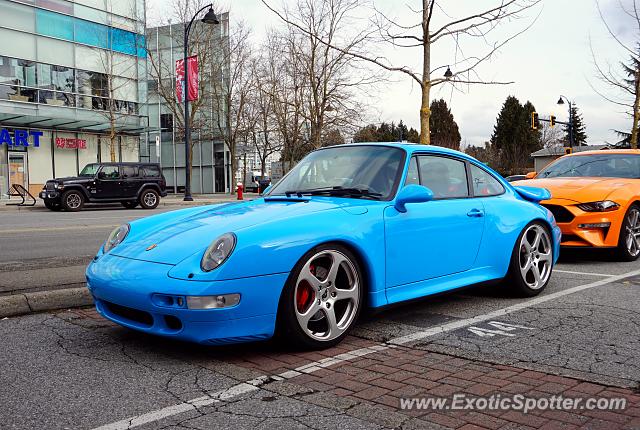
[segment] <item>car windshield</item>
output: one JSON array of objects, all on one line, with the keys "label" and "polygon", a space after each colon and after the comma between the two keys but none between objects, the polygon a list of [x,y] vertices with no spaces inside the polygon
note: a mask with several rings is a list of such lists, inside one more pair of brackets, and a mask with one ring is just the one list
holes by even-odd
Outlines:
[{"label": "car windshield", "polygon": [[371,197],[385,200],[390,198],[394,192],[400,177],[404,159],[404,151],[398,148],[379,146],[338,146],[316,151],[308,155],[301,161],[269,192],[270,196],[304,192],[313,193],[336,191],[333,195],[341,197]]},{"label": "car windshield", "polygon": [[592,155],[581,155],[562,158],[542,170],[536,177],[540,178],[571,177],[600,177],[623,178],[632,178],[636,179],[640,178],[640,156],[627,154],[596,154]]},{"label": "car windshield", "polygon": [[89,164],[84,167],[80,173],[80,176],[85,176],[90,177],[95,176],[96,173],[99,168],[100,164]]}]

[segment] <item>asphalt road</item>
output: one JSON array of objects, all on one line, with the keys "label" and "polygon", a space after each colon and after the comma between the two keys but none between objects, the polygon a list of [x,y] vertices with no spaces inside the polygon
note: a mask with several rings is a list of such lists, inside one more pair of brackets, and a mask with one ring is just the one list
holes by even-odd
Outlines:
[{"label": "asphalt road", "polygon": [[[639,391],[640,371],[640,263],[618,263],[605,253],[565,253],[546,291],[535,299],[513,299],[506,290],[477,287],[408,304],[362,319],[348,339],[338,347],[322,353],[296,351],[285,345],[268,342],[222,347],[200,347],[135,333],[103,320],[91,310],[55,312],[0,320],[3,346],[0,350],[0,405],[0,427],[20,429],[142,428],[263,429],[456,428],[471,423],[487,428],[640,428],[640,398]],[[411,413],[398,409],[398,396],[447,395],[457,392],[487,393],[489,389],[499,393],[613,393],[625,393],[632,403],[627,414],[606,412],[599,415],[580,412],[553,415],[527,414]],[[94,226],[88,233],[77,229],[54,234],[59,239],[68,234],[97,246],[111,227],[95,227],[104,224],[116,225],[130,217],[149,214],[136,211],[104,211],[79,214]],[[57,214],[58,221],[49,220],[46,226],[79,226],[68,214]],[[73,246],[74,240],[67,241],[50,241],[53,247]],[[4,245],[13,242],[2,235],[2,261],[8,261]],[[36,216],[28,224],[40,229],[40,219]],[[55,254],[40,247],[40,252],[51,257]],[[88,251],[81,250],[72,255],[81,256]],[[29,248],[19,248],[26,256]]]},{"label": "asphalt road", "polygon": [[30,211],[0,211],[0,295],[20,291],[35,291],[44,289],[63,288],[82,285],[84,278],[84,269],[106,238],[110,231],[122,223],[157,213],[164,212],[169,209],[144,210],[140,209],[126,210],[119,205],[111,207],[87,208],[80,213],[53,212],[43,208]]}]

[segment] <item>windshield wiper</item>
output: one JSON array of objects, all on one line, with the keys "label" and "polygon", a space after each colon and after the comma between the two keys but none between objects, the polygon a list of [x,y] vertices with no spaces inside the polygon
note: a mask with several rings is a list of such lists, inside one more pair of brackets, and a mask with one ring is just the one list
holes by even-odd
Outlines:
[{"label": "windshield wiper", "polygon": [[378,200],[383,194],[369,191],[369,189],[335,186],[333,187],[328,187],[311,189],[295,190],[285,191],[284,193],[288,198],[292,195],[296,195],[301,198],[304,195],[320,195],[339,196],[362,197],[367,197]]}]

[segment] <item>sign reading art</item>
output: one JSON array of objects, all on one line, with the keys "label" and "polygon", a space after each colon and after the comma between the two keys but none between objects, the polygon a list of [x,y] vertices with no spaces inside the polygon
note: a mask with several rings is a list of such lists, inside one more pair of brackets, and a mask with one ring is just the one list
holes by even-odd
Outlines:
[{"label": "sign reading art", "polygon": [[[31,130],[15,129],[12,136],[9,129],[1,128],[0,131],[0,145],[5,144],[9,146],[23,146],[27,147],[32,145],[34,147],[39,147],[40,143],[39,138],[43,135],[42,131],[35,130]],[[31,145],[28,138],[32,137],[32,143]]]},{"label": "sign reading art", "polygon": [[55,143],[57,148],[66,149],[86,149],[86,140],[82,139],[70,138],[59,138],[59,137],[55,139]]}]

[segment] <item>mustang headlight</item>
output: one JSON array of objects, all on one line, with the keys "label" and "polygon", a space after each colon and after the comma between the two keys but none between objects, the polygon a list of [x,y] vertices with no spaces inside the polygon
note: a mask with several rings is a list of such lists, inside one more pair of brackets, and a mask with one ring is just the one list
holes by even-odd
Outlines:
[{"label": "mustang headlight", "polygon": [[103,247],[104,253],[107,253],[114,248],[124,240],[128,234],[130,230],[130,226],[128,224],[124,224],[119,227],[113,230],[110,234],[108,238]]},{"label": "mustang headlight", "polygon": [[215,269],[224,263],[234,250],[236,243],[236,236],[232,233],[225,233],[212,242],[203,255],[201,262],[201,267],[203,271],[208,272]]},{"label": "mustang headlight", "polygon": [[615,202],[608,200],[600,201],[580,204],[576,206],[582,210],[588,212],[604,212],[615,211],[621,206]]}]

